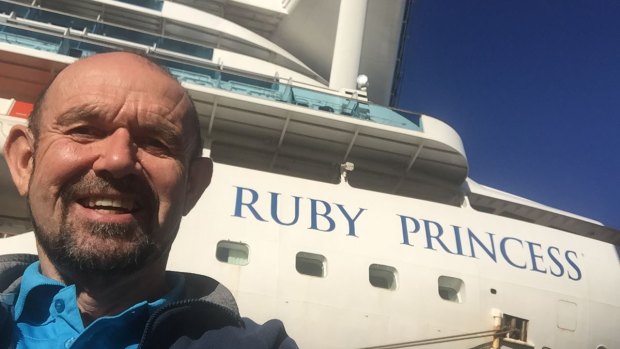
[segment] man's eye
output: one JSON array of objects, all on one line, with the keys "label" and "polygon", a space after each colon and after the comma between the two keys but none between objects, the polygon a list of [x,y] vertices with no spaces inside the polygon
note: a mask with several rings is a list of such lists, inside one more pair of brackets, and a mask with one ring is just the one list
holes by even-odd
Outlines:
[{"label": "man's eye", "polygon": [[79,126],[71,129],[70,128],[69,134],[80,137],[95,138],[99,138],[104,136],[104,132],[101,131],[95,128],[88,126]]},{"label": "man's eye", "polygon": [[164,154],[165,154],[169,153],[170,149],[165,143],[157,139],[147,139],[142,142],[142,146],[148,151],[153,153]]}]

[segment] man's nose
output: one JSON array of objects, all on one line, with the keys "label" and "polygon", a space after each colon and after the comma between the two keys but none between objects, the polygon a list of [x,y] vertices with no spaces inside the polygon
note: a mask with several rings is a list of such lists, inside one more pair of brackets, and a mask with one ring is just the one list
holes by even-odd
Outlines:
[{"label": "man's nose", "polygon": [[93,170],[96,172],[107,172],[115,178],[121,178],[131,174],[137,174],[143,169],[137,158],[137,146],[133,142],[128,129],[120,128],[115,130],[112,134],[103,139],[96,145],[99,149],[98,157],[93,164]]}]

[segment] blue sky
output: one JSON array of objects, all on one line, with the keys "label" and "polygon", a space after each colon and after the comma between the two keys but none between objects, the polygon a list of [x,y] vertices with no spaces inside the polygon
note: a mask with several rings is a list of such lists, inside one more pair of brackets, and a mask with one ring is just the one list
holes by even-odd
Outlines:
[{"label": "blue sky", "polygon": [[434,116],[451,125],[462,136],[470,166],[470,177],[479,183],[600,221],[620,230],[620,0],[415,0],[412,8],[407,34],[403,76],[399,100],[400,107]]}]

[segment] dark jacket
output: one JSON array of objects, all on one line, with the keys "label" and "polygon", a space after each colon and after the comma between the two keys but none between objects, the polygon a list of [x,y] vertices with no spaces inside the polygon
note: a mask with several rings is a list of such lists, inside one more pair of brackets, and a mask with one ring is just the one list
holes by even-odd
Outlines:
[{"label": "dark jacket", "polygon": [[[260,326],[251,320],[241,318],[232,294],[222,285],[210,278],[194,274],[185,273],[185,289],[183,299],[166,305],[156,311],[149,319],[143,332],[139,348],[147,349],[156,348],[194,349],[205,348],[269,348],[292,349],[297,347],[294,341],[286,334],[283,324],[278,320],[271,320]],[[26,267],[37,260],[37,256],[20,254],[0,256],[0,349],[12,348],[14,323],[12,319],[13,305],[19,291],[22,275]]]}]

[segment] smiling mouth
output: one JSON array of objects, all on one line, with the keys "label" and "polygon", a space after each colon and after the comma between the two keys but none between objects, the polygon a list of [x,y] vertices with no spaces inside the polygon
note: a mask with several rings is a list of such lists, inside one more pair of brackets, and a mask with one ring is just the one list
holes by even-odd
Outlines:
[{"label": "smiling mouth", "polygon": [[87,198],[79,200],[78,201],[79,204],[86,208],[95,210],[99,212],[113,214],[129,213],[133,213],[139,210],[140,206],[134,199],[126,198]]}]

